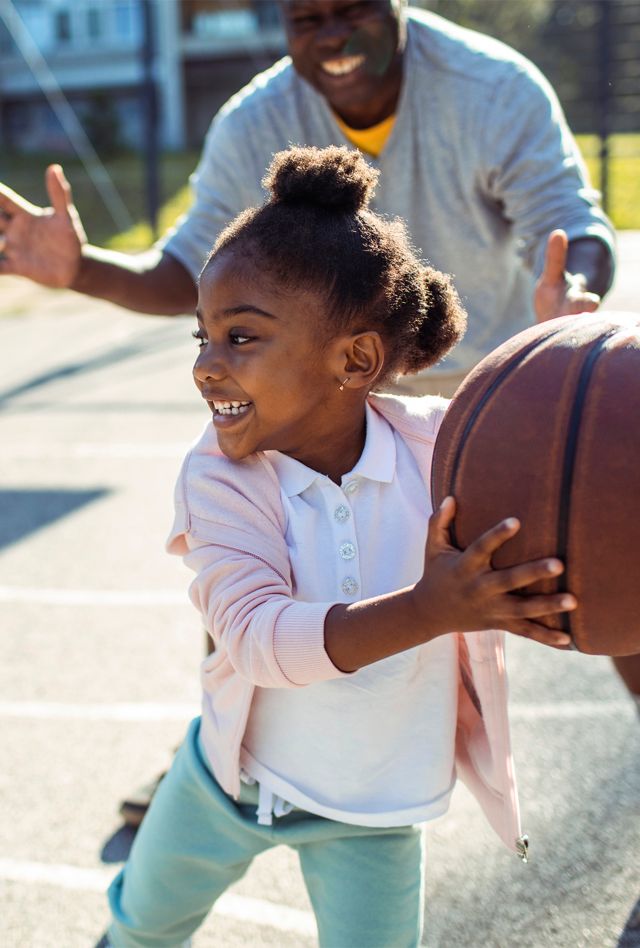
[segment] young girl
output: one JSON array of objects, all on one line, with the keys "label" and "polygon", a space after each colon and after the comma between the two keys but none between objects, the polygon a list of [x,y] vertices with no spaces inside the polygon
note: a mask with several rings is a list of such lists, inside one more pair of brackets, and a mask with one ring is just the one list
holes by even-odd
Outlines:
[{"label": "young girl", "polygon": [[447,276],[419,264],[400,222],[384,220],[366,208],[377,175],[356,151],[295,148],[275,156],[266,181],[271,200],[240,215],[219,238],[200,276],[195,382],[213,417],[183,465],[176,491],[176,521],[168,544],[196,574],[190,593],[217,647],[202,666],[203,706],[137,835],[128,864],[109,890],[114,919],[109,935],[112,946],[178,946],[198,927],[218,897],[244,874],[256,854],[281,842],[295,847],[318,924],[320,944],[329,948],[419,945],[422,914],[421,824],[446,812],[457,774],[466,781],[505,844],[525,857],[509,746],[502,634],[495,627],[551,645],[568,645],[568,636],[536,622],[536,618],[576,607],[571,595],[522,595],[526,586],[562,572],[562,563],[549,559],[500,571],[491,569],[491,555],[519,529],[516,520],[501,522],[461,553],[450,546],[447,532],[456,511],[452,497],[432,514],[428,484],[434,439],[447,402],[439,399],[371,395],[399,374],[431,366],[454,344],[464,328],[465,316]]}]

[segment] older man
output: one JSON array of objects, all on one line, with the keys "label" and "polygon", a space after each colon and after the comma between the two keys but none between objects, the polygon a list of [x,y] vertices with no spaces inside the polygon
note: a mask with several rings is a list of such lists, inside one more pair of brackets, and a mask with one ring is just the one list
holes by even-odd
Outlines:
[{"label": "older man", "polygon": [[[446,395],[483,354],[533,320],[557,315],[595,308],[610,284],[613,272],[613,232],[585,178],[583,166],[554,94],[534,66],[504,45],[424,12],[407,10],[399,0],[286,0],[282,4],[290,55],[256,78],[224,106],[213,120],[199,167],[193,178],[195,201],[179,225],[148,254],[136,257],[93,247],[87,241],[60,166],[47,168],[47,183],[52,207],[42,212],[5,188],[1,190],[0,273],[18,273],[49,286],[67,287],[144,312],[175,314],[194,309],[195,285],[204,257],[223,226],[243,208],[262,202],[261,179],[273,153],[292,143],[322,145],[350,143],[362,149],[382,172],[374,209],[406,219],[415,244],[434,266],[453,274],[470,316],[466,339],[431,373],[433,382]],[[408,380],[407,391],[430,391],[432,381]]]}]

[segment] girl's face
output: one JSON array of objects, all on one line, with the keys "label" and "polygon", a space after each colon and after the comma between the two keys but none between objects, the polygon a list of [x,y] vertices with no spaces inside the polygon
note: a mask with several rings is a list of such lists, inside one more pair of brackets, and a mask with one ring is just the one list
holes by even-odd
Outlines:
[{"label": "girl's face", "polygon": [[[363,426],[340,392],[340,339],[321,345],[319,328],[325,324],[322,298],[310,292],[296,294],[279,292],[255,267],[242,261],[242,251],[224,250],[208,264],[200,279],[197,315],[198,329],[194,334],[199,341],[200,350],[193,369],[195,383],[212,412],[220,448],[230,459],[239,460],[258,450],[278,450],[331,477],[337,463],[354,465],[363,447],[362,441],[354,445],[354,430]],[[355,452],[355,458],[345,458],[345,441]]]}]

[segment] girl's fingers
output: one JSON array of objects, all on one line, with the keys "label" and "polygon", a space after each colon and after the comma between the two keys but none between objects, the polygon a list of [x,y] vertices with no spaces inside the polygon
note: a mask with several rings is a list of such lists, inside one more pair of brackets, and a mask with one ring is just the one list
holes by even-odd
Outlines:
[{"label": "girl's fingers", "polygon": [[545,558],[537,561],[533,561],[508,568],[496,570],[486,576],[486,586],[496,593],[505,593],[524,588],[538,581],[561,575],[564,571],[564,565],[560,560],[553,558]]},{"label": "girl's fingers", "polygon": [[520,636],[537,642],[541,644],[553,647],[566,649],[571,646],[572,639],[569,634],[556,630],[551,630],[540,624],[534,622],[530,622],[521,628],[513,630],[513,633]]},{"label": "girl's fingers", "polygon": [[562,593],[558,594],[522,597],[513,595],[508,595],[503,597],[497,609],[498,612],[503,614],[505,618],[536,618],[549,615],[554,615],[575,610],[578,604],[576,599],[571,593]]},{"label": "girl's fingers", "polygon": [[427,549],[433,553],[443,548],[449,548],[451,545],[449,529],[455,516],[456,508],[455,500],[452,496],[448,496],[441,503],[439,507],[430,517],[427,541]]},{"label": "girl's fingers", "polygon": [[489,564],[492,556],[496,551],[517,533],[520,528],[520,523],[517,518],[511,517],[502,521],[484,533],[468,546],[463,556],[465,561],[470,565]]}]

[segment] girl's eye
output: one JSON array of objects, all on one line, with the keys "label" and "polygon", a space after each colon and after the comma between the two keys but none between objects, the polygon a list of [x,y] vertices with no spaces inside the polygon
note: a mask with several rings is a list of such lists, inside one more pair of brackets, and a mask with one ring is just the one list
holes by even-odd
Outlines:
[{"label": "girl's eye", "polygon": [[252,341],[252,337],[247,336],[239,333],[232,333],[228,334],[230,339],[234,346],[241,346],[251,341]]},{"label": "girl's eye", "polygon": [[192,332],[192,337],[196,340],[198,344],[198,348],[201,349],[205,347],[207,343],[207,341],[201,330],[197,329]]}]

